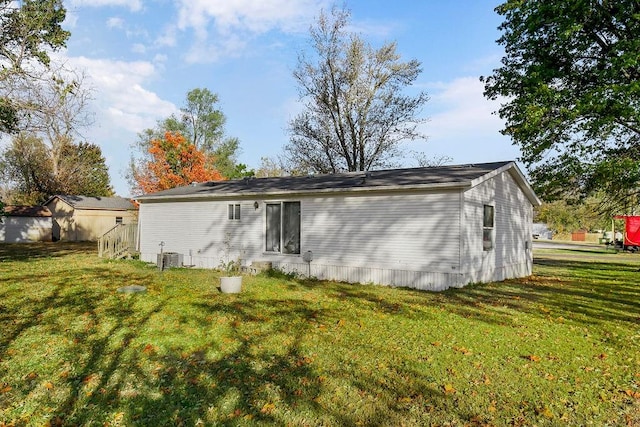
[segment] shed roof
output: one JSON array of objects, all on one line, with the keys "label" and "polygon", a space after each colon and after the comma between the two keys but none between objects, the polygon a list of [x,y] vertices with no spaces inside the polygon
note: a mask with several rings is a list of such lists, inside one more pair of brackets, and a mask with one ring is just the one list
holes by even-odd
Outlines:
[{"label": "shed roof", "polygon": [[45,206],[5,206],[4,211],[6,216],[23,217],[51,217],[52,215],[49,209]]},{"label": "shed roof", "polygon": [[96,197],[77,195],[55,195],[45,202],[45,205],[49,204],[54,198],[58,198],[66,203],[76,209],[86,209],[109,210],[133,210],[136,208],[129,199],[118,197]]},{"label": "shed roof", "polygon": [[139,202],[152,201],[162,201],[176,199],[189,199],[256,196],[265,195],[306,194],[336,192],[364,192],[394,190],[462,188],[476,185],[483,180],[503,171],[509,170],[534,205],[539,204],[539,200],[514,162],[510,161],[501,162],[398,169],[318,175],[262,178],[249,178],[225,181],[214,181],[189,185],[140,196],[136,198]]}]

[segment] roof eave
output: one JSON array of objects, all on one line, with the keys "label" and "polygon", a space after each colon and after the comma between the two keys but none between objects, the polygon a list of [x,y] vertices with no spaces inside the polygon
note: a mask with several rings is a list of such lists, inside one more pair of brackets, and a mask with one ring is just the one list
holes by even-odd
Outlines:
[{"label": "roof eave", "polygon": [[285,196],[289,197],[298,196],[306,196],[318,194],[322,195],[337,194],[353,194],[362,193],[369,194],[376,193],[416,191],[443,190],[459,190],[471,187],[471,181],[464,182],[425,184],[404,186],[400,185],[358,188],[335,189],[331,188],[316,190],[294,190],[260,191],[236,193],[210,193],[179,195],[163,195],[159,196],[149,195],[145,195],[134,199],[142,204],[148,202],[175,201],[215,200],[260,197],[270,197]]}]

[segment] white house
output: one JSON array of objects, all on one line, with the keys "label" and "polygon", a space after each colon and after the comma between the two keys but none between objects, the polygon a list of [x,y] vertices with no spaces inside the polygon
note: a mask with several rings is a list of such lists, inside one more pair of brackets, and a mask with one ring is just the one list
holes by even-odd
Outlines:
[{"label": "white house", "polygon": [[9,243],[17,243],[43,241],[52,241],[52,214],[46,207],[40,206],[5,206],[4,210],[5,215],[0,217],[0,242]]},{"label": "white house", "polygon": [[384,284],[430,290],[441,290],[474,282],[489,282],[530,275],[532,268],[531,246],[533,207],[541,204],[514,161],[479,164],[390,170],[296,177],[259,178],[201,183],[137,197],[140,203],[139,226],[141,260],[155,262],[160,251],[181,253],[185,264],[214,269],[223,262],[240,259],[245,266],[255,262],[271,262],[274,267],[285,271],[340,281]]}]

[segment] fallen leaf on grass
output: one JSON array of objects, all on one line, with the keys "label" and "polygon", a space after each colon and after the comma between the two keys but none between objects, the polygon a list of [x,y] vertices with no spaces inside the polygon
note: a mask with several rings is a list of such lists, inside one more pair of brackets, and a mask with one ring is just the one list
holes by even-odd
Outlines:
[{"label": "fallen leaf on grass", "polygon": [[524,357],[531,361],[536,362],[538,362],[542,359],[538,356],[534,355],[528,355]]},{"label": "fallen leaf on grass", "polygon": [[313,363],[314,359],[310,357],[306,356],[302,358],[297,360],[295,363],[296,366],[299,367]]},{"label": "fallen leaf on grass", "polygon": [[267,414],[271,414],[275,409],[275,404],[271,403],[267,403],[262,407],[261,412],[262,413]]},{"label": "fallen leaf on grass", "polygon": [[464,347],[458,347],[454,346],[453,349],[458,352],[462,353],[464,355],[469,355],[473,353],[468,349]]},{"label": "fallen leaf on grass", "polygon": [[3,394],[8,392],[12,390],[12,387],[7,385],[8,386],[2,386],[4,387],[0,388],[0,394]]},{"label": "fallen leaf on grass", "polygon": [[83,378],[82,382],[85,384],[87,384],[93,381],[97,376],[96,374],[90,374]]},{"label": "fallen leaf on grass", "polygon": [[63,419],[59,417],[55,417],[48,421],[44,424],[44,427],[59,427],[64,425],[64,421]]},{"label": "fallen leaf on grass", "polygon": [[51,382],[46,382],[44,385],[45,388],[49,390],[51,390],[55,387],[54,386]]},{"label": "fallen leaf on grass", "polygon": [[150,344],[148,344],[143,348],[142,352],[148,355],[152,355],[156,353],[156,349],[154,345]]},{"label": "fallen leaf on grass", "polygon": [[430,344],[436,347],[438,347],[442,345],[442,343],[438,341],[434,341],[436,342],[433,342]]},{"label": "fallen leaf on grass", "polygon": [[555,417],[548,407],[542,407],[540,408],[536,408],[536,410],[535,410],[537,414],[542,416],[548,419],[551,419]]},{"label": "fallen leaf on grass", "polygon": [[450,384],[445,384],[443,387],[444,393],[448,395],[454,394],[456,393],[456,389]]},{"label": "fallen leaf on grass", "polygon": [[636,399],[640,399],[640,392],[631,390],[632,389],[626,389],[628,390],[624,390],[624,392],[627,396],[632,397]]}]

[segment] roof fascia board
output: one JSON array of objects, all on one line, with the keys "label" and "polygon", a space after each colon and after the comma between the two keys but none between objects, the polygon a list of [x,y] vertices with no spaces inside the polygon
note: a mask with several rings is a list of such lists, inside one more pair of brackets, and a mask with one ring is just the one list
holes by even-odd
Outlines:
[{"label": "roof fascia board", "polygon": [[51,197],[42,205],[45,206],[47,205],[55,199],[57,199],[66,204],[72,208],[76,208],[75,207],[63,198],[58,195],[55,195]]},{"label": "roof fascia board", "polygon": [[374,194],[394,192],[427,191],[450,190],[459,190],[471,188],[471,181],[465,182],[428,184],[405,186],[385,186],[369,188],[333,189],[310,190],[304,191],[272,191],[258,192],[236,193],[210,193],[168,196],[156,196],[150,195],[142,196],[136,200],[141,203],[171,201],[181,201],[214,200],[245,198],[287,196],[285,197],[324,195],[361,194]]},{"label": "roof fascia board", "polygon": [[136,209],[132,208],[131,209],[121,208],[111,208],[95,207],[91,207],[77,206],[73,209],[80,210],[90,210],[111,211],[123,211],[121,212],[128,211],[133,211]]}]

